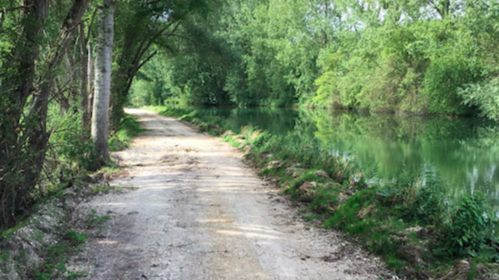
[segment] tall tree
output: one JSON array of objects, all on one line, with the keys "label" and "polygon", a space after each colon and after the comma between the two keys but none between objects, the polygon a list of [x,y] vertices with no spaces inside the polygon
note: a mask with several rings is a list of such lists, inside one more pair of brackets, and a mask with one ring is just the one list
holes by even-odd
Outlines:
[{"label": "tall tree", "polygon": [[56,71],[60,64],[88,5],[89,0],[73,0],[71,5],[44,60],[38,63],[42,33],[45,26],[49,10],[50,0],[27,1],[21,1],[21,35],[15,40],[15,46],[10,54],[2,53],[2,61],[6,59],[4,55],[10,56],[12,61],[9,65],[3,64],[1,76],[0,118],[0,228],[15,223],[15,215],[29,207],[32,202],[31,197],[39,178],[45,158],[46,149],[50,133],[47,129],[47,113],[50,94],[55,83]]},{"label": "tall tree", "polygon": [[[23,147],[18,141],[21,128],[20,122],[24,107],[34,87],[36,61],[39,55],[39,41],[48,14],[49,0],[41,1],[31,0],[23,3],[26,7],[20,11],[20,23],[21,33],[11,53],[13,63],[7,68],[4,62],[1,70],[2,92],[1,97],[0,120],[0,223],[0,228],[12,225],[15,221],[15,214],[24,203],[17,198],[19,193],[17,182],[22,179],[13,170],[22,170],[24,163],[24,159],[22,151]],[[3,54],[2,61],[6,60],[7,54]]]},{"label": "tall tree", "polygon": [[85,130],[90,130],[90,123],[92,112],[93,103],[90,94],[92,92],[93,84],[93,67],[92,46],[90,42],[91,32],[95,18],[97,10],[99,9],[95,9],[91,16],[90,21],[87,26],[87,30],[85,30],[85,22],[82,22],[79,27],[80,39],[80,49],[81,53],[80,68],[80,84],[81,106],[81,110],[83,110],[82,119],[82,124]]},{"label": "tall tree", "polygon": [[34,152],[33,160],[30,164],[34,162],[38,168],[31,168],[26,170],[26,179],[25,184],[31,187],[36,184],[45,159],[45,154],[50,134],[47,130],[47,116],[50,94],[53,88],[57,74],[56,70],[62,61],[69,45],[73,40],[75,33],[88,6],[90,0],[74,0],[58,33],[58,36],[51,50],[47,56],[44,75],[41,76],[38,83],[38,89],[35,96],[34,101],[27,119],[29,121],[34,123],[27,128],[24,135],[28,140],[29,146]]},{"label": "tall tree", "polygon": [[111,71],[114,28],[114,17],[113,0],[104,0],[103,5],[99,7],[98,18],[98,36],[96,50],[97,53],[95,65],[95,74],[94,91],[93,110],[91,132],[92,137],[102,159],[108,159],[108,139],[109,117],[109,110],[111,87]]}]

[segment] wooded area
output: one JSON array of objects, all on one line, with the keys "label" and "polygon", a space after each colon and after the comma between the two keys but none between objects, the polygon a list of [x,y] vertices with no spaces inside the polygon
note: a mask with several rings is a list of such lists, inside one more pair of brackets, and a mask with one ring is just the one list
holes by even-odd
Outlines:
[{"label": "wooded area", "polygon": [[251,0],[247,1],[225,1],[222,7],[202,18],[198,17],[181,27],[183,34],[197,33],[195,42],[182,40],[175,41],[175,55],[157,56],[152,64],[146,66],[135,86],[133,101],[139,104],[162,104],[167,98],[176,97],[187,103],[218,104],[230,104],[242,106],[303,106],[330,107],[376,112],[387,112],[424,114],[433,113],[485,116],[498,119],[498,71],[499,5],[497,1],[481,0],[377,0],[337,1],[323,0],[271,1]]},{"label": "wooded area", "polygon": [[355,1],[297,0],[204,1],[200,0],[115,1],[65,0],[0,0],[0,228],[11,226],[39,199],[58,189],[77,175],[79,170],[98,168],[108,157],[108,136],[114,133],[124,118],[123,106],[129,102],[138,105],[178,102],[207,105],[332,107],[377,112],[435,113],[482,116],[499,119],[499,50],[499,2],[487,0],[359,0]]},{"label": "wooded area", "polygon": [[[451,261],[467,258],[465,271],[470,278],[480,264],[498,263],[499,259],[497,208],[487,204],[497,199],[496,141],[499,129],[499,1],[493,0],[186,0],[0,0],[0,231],[7,232],[23,225],[39,203],[51,197],[62,197],[66,188],[83,185],[88,189],[88,175],[104,166],[114,166],[108,151],[125,147],[124,134],[130,139],[129,130],[141,131],[133,116],[125,115],[124,106],[176,104],[246,107],[288,107],[335,108],[361,112],[428,115],[442,115],[432,120],[414,119],[406,122],[384,118],[364,118],[349,112],[337,119],[330,117],[331,111],[324,111],[325,118],[301,109],[290,112],[300,118],[279,115],[274,122],[269,114],[260,117],[249,111],[217,113],[180,106],[156,107],[162,114],[179,117],[198,126],[201,131],[222,135],[236,147],[244,147],[245,159],[261,170],[261,175],[271,179],[292,200],[308,204],[309,220],[323,219],[323,226],[338,229],[352,235],[371,252],[382,256],[389,267],[404,275],[419,275],[455,279],[448,270]],[[165,138],[190,133],[190,129],[170,130],[166,120],[156,117],[157,124],[148,141],[159,141],[158,134]],[[480,126],[455,121],[460,116],[479,117],[484,123]],[[192,173],[193,178],[220,178],[215,167],[204,173]],[[238,113],[258,120],[253,128],[239,121]],[[160,167],[171,168],[156,151],[150,150],[147,157],[154,154]],[[148,189],[155,189],[147,176],[156,171],[148,171],[139,181]],[[280,132],[274,134],[261,128],[259,122],[269,123]],[[380,163],[394,162],[398,169],[379,170]],[[356,139],[361,157],[349,156]],[[136,110],[150,128],[149,112]],[[192,147],[182,147],[170,142],[176,151],[190,153]],[[438,172],[456,180],[439,181]],[[472,183],[460,189],[457,182],[467,180]],[[374,181],[367,181],[384,172],[389,175]],[[453,155],[446,162],[437,152]],[[195,142],[207,146],[202,134]],[[188,205],[178,194],[177,205]],[[165,186],[164,177],[158,177],[158,186]],[[322,260],[329,263],[333,255],[327,255]],[[499,274],[497,266],[490,266],[493,273]],[[225,180],[217,186],[226,191]],[[164,250],[152,241],[155,250]],[[450,201],[450,191],[458,194]],[[223,258],[231,256],[220,249]],[[185,154],[185,161],[195,161]],[[227,206],[227,214],[235,207]],[[174,190],[169,186],[157,189]],[[94,219],[96,212],[89,208]]]},{"label": "wooded area", "polygon": [[1,0],[0,8],[0,230],[9,227],[17,223],[39,199],[47,196],[70,184],[81,171],[94,170],[106,162],[108,155],[108,136],[115,132],[123,118],[123,108],[131,82],[139,69],[156,54],[160,44],[175,34],[178,27],[189,15],[206,8],[202,1],[123,1],[105,0],[101,1],[79,0],[23,0],[19,1]]}]

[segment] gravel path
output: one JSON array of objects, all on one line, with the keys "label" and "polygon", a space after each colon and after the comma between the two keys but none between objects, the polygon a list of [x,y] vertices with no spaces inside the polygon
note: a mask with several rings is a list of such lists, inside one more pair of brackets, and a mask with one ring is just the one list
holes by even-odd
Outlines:
[{"label": "gravel path", "polygon": [[127,113],[137,116],[146,131],[136,138],[130,148],[118,154],[126,168],[126,175],[112,181],[112,185],[138,188],[122,194],[116,193],[99,196],[79,206],[78,212],[87,213],[92,209],[100,215],[109,215],[113,217],[102,229],[94,230],[80,254],[72,258],[68,266],[69,270],[86,271],[90,274],[87,279],[252,279],[378,279],[387,273],[381,262],[343,239],[338,232],[311,227],[300,219],[296,209],[289,206],[287,201],[276,193],[276,189],[258,178],[252,170],[241,162],[242,154],[227,143],[220,142],[220,139],[197,133],[190,127],[172,118],[163,117],[151,112],[137,109],[127,109]]}]

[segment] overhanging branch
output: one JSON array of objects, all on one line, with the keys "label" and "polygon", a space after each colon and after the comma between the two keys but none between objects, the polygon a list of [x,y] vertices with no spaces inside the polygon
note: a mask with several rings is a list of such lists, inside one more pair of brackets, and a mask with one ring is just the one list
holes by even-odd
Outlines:
[{"label": "overhanging branch", "polygon": [[[153,55],[147,58],[141,62],[142,58],[157,39],[163,35],[172,25],[177,24],[173,28],[172,32],[169,34],[173,34],[177,30],[181,23],[178,19],[177,21],[173,21],[169,23],[164,27],[157,32],[148,40],[143,40],[132,61],[129,68],[128,66],[126,72],[127,77],[126,86],[126,92],[128,92],[134,77],[140,67],[141,67],[156,54],[156,50]],[[187,13],[181,16],[184,17]]]},{"label": "overhanging branch", "polygon": [[170,34],[167,35],[167,37],[175,37],[183,39],[192,43],[192,44],[199,45],[197,42],[188,37],[183,35],[170,33]]},{"label": "overhanging branch", "polygon": [[33,5],[27,5],[19,6],[15,7],[7,8],[4,7],[3,9],[3,13],[6,13],[7,12],[19,10],[26,9],[33,7],[35,5],[31,4]]},{"label": "overhanging branch", "polygon": [[[138,64],[141,59],[147,51],[158,38],[164,34],[173,24],[177,23],[177,24],[174,28],[173,33],[177,29],[181,22],[177,21],[171,21],[171,22],[154,34],[148,41],[146,40],[143,41],[134,58],[132,62],[132,66]],[[182,17],[185,16],[184,14]],[[143,44],[146,43],[145,45]]]},{"label": "overhanging branch", "polygon": [[142,61],[137,68],[136,72],[137,71],[140,70],[143,66],[157,54],[157,50],[154,51],[154,52],[150,54],[147,58]]},{"label": "overhanging branch", "polygon": [[138,71],[149,61],[157,54],[157,50],[156,50],[153,52],[141,62],[138,66],[133,69],[131,74],[127,82],[127,86],[126,87],[127,91],[130,89],[133,82],[135,76]]}]

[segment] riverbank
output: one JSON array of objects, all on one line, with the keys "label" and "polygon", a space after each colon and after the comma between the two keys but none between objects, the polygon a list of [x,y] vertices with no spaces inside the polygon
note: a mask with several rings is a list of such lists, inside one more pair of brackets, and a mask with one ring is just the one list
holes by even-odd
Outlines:
[{"label": "riverbank", "polygon": [[[483,279],[495,274],[492,263],[497,260],[497,243],[495,233],[497,222],[487,208],[479,194],[464,197],[455,207],[449,207],[446,203],[441,191],[441,184],[428,178],[425,182],[408,179],[394,184],[380,186],[367,184],[363,172],[352,162],[344,158],[331,156],[325,151],[315,150],[313,146],[300,143],[295,135],[276,136],[250,129],[243,130],[240,135],[226,134],[224,139],[246,151],[246,158],[261,170],[261,175],[274,179],[279,185],[282,191],[295,201],[307,204],[309,214],[305,215],[307,219],[318,219],[327,227],[337,228],[359,239],[367,249],[382,256],[392,269],[410,279],[429,279],[453,275],[454,280],[457,274]],[[162,114],[177,116],[198,126],[200,130],[218,134],[224,133],[225,129],[203,120],[203,116],[199,115],[195,112],[165,109]],[[457,266],[461,269],[450,269],[455,261],[459,261]],[[489,276],[483,276],[484,270],[488,271]]]}]

